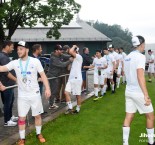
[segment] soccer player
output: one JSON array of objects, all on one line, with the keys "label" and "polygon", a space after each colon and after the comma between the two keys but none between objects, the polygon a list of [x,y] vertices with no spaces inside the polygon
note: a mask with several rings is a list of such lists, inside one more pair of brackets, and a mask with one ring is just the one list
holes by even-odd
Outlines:
[{"label": "soccer player", "polygon": [[[69,48],[69,53],[73,58],[74,56],[73,62],[72,64],[70,73],[68,81],[66,85],[65,91],[66,101],[67,104],[69,109],[65,112],[65,114],[69,114],[69,113],[73,114],[75,113],[79,113],[81,104],[81,96],[82,80],[82,76],[81,69],[83,60],[81,55],[79,55],[78,50],[79,52],[79,48],[75,45],[73,45],[73,46],[70,50]],[[72,106],[70,94],[72,91],[72,94],[76,96],[77,100],[77,103],[76,110],[73,110],[73,106]]]},{"label": "soccer player", "polygon": [[[126,56],[126,52],[125,54],[123,47],[121,47],[119,48],[119,52],[123,57],[123,63]],[[123,65],[122,72],[122,83],[123,85],[126,81],[125,75],[124,72],[124,67]]]},{"label": "soccer player", "polygon": [[[84,68],[94,68],[94,87],[95,97],[94,101],[99,100],[97,99],[102,98],[103,95],[104,97],[104,88],[103,90],[105,78],[106,73],[105,69],[107,68],[107,62],[105,58],[103,56],[102,58],[101,50],[96,50],[96,58],[94,58],[93,64],[90,66],[84,66]],[[99,92],[98,88],[99,84],[101,88],[101,97],[99,97],[98,92]]]},{"label": "soccer player", "polygon": [[154,59],[155,59],[154,55],[153,55],[151,50],[148,50],[149,58],[149,62],[148,60],[149,65],[148,70],[148,75],[149,79],[148,82],[152,82],[152,75],[154,75],[154,70],[155,72],[154,68],[155,70],[154,65]]},{"label": "soccer player", "polygon": [[128,140],[130,131],[130,127],[132,120],[133,122],[134,115],[136,112],[138,110],[140,114],[145,114],[146,118],[146,128],[148,136],[148,145],[155,145],[154,140],[154,112],[150,98],[146,87],[145,76],[145,63],[146,59],[144,55],[141,53],[144,51],[145,45],[145,39],[141,36],[136,36],[132,38],[132,42],[134,49],[130,54],[126,56],[124,63],[125,72],[127,84],[126,85],[125,95],[126,99],[126,114],[123,126],[123,145],[129,145]]},{"label": "soccer player", "polygon": [[17,77],[18,89],[18,101],[17,99],[18,105],[18,114],[19,118],[18,122],[20,139],[18,143],[18,145],[25,145],[25,122],[26,116],[30,108],[31,108],[32,112],[32,116],[36,117],[35,118],[35,123],[37,138],[41,143],[46,142],[45,138],[42,136],[41,131],[42,122],[41,115],[39,114],[43,113],[43,107],[42,105],[40,92],[37,77],[37,73],[39,72],[41,78],[45,86],[45,96],[46,98],[50,97],[51,94],[49,84],[47,78],[45,74],[42,66],[40,62],[37,58],[33,58],[28,56],[29,48],[28,44],[23,41],[19,41],[18,44],[17,51],[19,59],[18,60],[14,60],[3,66],[0,66],[0,72],[6,72],[14,69]]},{"label": "soccer player", "polygon": [[[106,74],[107,79],[109,79],[111,83],[112,90],[112,94],[115,93],[114,84],[113,78],[113,74],[115,70],[116,67],[115,62],[114,56],[111,54],[107,48],[106,48],[102,51],[104,51],[104,57],[107,61],[108,66],[107,67],[106,71],[107,75]],[[106,87],[108,86],[104,85],[104,90],[106,93]]]}]

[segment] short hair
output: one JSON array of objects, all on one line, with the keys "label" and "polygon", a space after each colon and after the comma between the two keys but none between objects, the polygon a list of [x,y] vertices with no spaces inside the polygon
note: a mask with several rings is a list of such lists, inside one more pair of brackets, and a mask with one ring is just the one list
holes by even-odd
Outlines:
[{"label": "short hair", "polygon": [[7,46],[12,46],[10,45],[15,44],[10,40],[5,40],[3,43],[2,48],[5,48]]},{"label": "short hair", "polygon": [[88,47],[84,47],[83,50],[83,54],[87,48]]},{"label": "short hair", "polygon": [[148,52],[152,52],[150,48],[148,51]]},{"label": "short hair", "polygon": [[102,53],[102,50],[98,49],[97,48],[96,52]]},{"label": "short hair", "polygon": [[54,48],[54,51],[59,50],[63,50],[61,45],[57,44]]},{"label": "short hair", "polygon": [[124,51],[124,48],[122,47],[118,48]]},{"label": "short hair", "polygon": [[68,45],[64,45],[63,47],[63,51],[64,49],[65,51],[70,48]]},{"label": "short hair", "polygon": [[35,50],[38,50],[41,46],[41,44],[34,44],[32,47],[32,51],[35,52],[37,51]]}]

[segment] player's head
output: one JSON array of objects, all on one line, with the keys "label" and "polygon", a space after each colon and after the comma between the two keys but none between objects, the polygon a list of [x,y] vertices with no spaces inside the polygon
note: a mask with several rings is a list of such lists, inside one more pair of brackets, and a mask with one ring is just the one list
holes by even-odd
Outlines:
[{"label": "player's head", "polygon": [[12,41],[8,40],[7,40],[3,42],[2,49],[4,50],[8,53],[12,53],[12,52],[14,49],[14,43]]},{"label": "player's head", "polygon": [[17,45],[17,50],[18,56],[19,58],[23,58],[27,56],[28,56],[29,48],[29,46],[27,42],[23,41],[19,41]]},{"label": "player's head", "polygon": [[89,54],[89,48],[85,47],[83,49],[83,53],[85,54]]},{"label": "player's head", "polygon": [[54,51],[57,55],[61,55],[63,53],[63,49],[61,45],[57,45],[54,47]]},{"label": "player's head", "polygon": [[149,49],[148,52],[149,55],[153,54],[152,53],[151,49]]},{"label": "player's head", "polygon": [[109,53],[109,49],[107,48],[105,48],[103,49],[104,55],[108,55]]},{"label": "player's head", "polygon": [[34,53],[38,55],[38,56],[42,54],[42,49],[41,44],[34,44],[32,47],[33,54]]},{"label": "player's head", "polygon": [[100,50],[96,50],[96,57],[100,58],[101,56],[102,58],[102,51]]},{"label": "player's head", "polygon": [[64,45],[63,48],[64,51],[68,53],[70,48],[68,45]]},{"label": "player's head", "polygon": [[114,45],[112,44],[111,43],[108,47],[110,52],[113,52],[114,50]]},{"label": "player's head", "polygon": [[140,52],[144,52],[145,46],[145,41],[144,37],[143,37],[139,35],[137,36],[136,36],[132,38],[132,42],[133,48],[139,50]]},{"label": "player's head", "polygon": [[114,49],[116,53],[119,53],[119,50],[120,49],[116,48]]},{"label": "player's head", "polygon": [[121,53],[124,51],[123,47],[120,47],[119,50],[120,54]]}]

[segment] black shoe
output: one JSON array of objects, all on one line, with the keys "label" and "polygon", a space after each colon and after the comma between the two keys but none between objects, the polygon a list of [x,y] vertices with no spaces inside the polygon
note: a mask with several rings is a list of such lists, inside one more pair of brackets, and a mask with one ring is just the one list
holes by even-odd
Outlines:
[{"label": "black shoe", "polygon": [[116,91],[112,91],[111,94],[114,94],[115,92]]},{"label": "black shoe", "polygon": [[75,111],[74,109],[73,114],[78,114],[79,113],[76,109]]},{"label": "black shoe", "polygon": [[148,80],[149,83],[152,83],[152,80]]},{"label": "black shoe", "polygon": [[60,99],[56,99],[55,102],[56,103],[60,103]]},{"label": "black shoe", "polygon": [[72,109],[68,109],[65,113],[66,115],[69,114],[74,114],[74,110]]}]

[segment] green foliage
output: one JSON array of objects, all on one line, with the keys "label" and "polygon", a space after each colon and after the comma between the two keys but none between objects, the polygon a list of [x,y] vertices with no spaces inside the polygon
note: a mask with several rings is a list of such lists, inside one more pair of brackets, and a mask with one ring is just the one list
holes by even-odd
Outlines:
[{"label": "green foliage", "polygon": [[[5,3],[0,6],[0,35],[1,33],[0,39],[1,43],[4,39],[11,39],[12,36],[17,28],[18,26],[23,27],[27,26],[29,27],[33,27],[37,25],[37,23],[40,23],[46,26],[51,23],[51,28],[49,32],[47,33],[47,37],[52,38],[50,37],[55,37],[57,40],[60,36],[60,34],[58,30],[60,29],[62,25],[67,25],[73,18],[74,14],[78,13],[79,11],[81,6],[73,0],[43,0],[45,1],[39,0],[9,0],[11,1]],[[8,29],[8,33],[6,37],[5,35],[5,30]]]},{"label": "green foliage", "polygon": [[101,23],[97,21],[97,22],[94,23],[94,28],[98,30],[102,33],[106,35],[107,36],[112,39],[112,42],[116,48],[123,47],[125,51],[125,52],[129,53],[131,50],[131,43],[132,33],[127,29],[123,30],[123,28],[119,25],[110,25],[103,23]]}]

